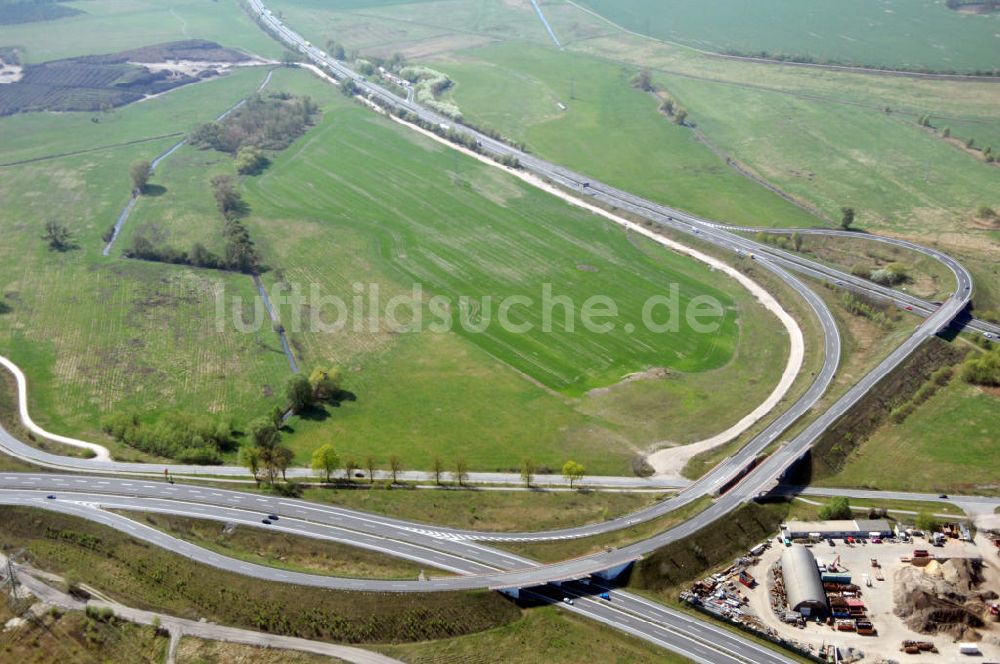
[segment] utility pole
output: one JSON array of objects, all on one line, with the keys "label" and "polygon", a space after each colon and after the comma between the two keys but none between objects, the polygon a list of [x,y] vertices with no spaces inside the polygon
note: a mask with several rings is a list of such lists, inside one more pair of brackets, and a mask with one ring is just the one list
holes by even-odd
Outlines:
[{"label": "utility pole", "polygon": [[14,569],[14,559],[23,553],[23,548],[6,556],[7,579],[10,590],[9,601],[12,607],[15,607],[18,600],[17,589],[18,584]]}]

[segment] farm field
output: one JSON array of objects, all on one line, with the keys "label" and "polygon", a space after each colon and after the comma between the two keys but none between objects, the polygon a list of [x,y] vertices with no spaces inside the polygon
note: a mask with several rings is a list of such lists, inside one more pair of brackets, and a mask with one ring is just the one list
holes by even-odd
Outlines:
[{"label": "farm field", "polygon": [[218,42],[224,46],[241,48],[264,57],[279,58],[282,52],[281,47],[255,25],[234,0],[207,3],[196,0],[81,0],[64,3],[66,7],[78,9],[84,13],[50,21],[5,25],[0,46],[17,46],[25,63],[35,63],[75,56],[108,53],[165,42],[199,38]]},{"label": "farm field", "polygon": [[[502,0],[419,0],[408,2],[365,0],[331,3],[320,0],[274,0],[267,5],[285,17],[286,22],[315,44],[324,44],[332,38],[349,50],[358,49],[362,54],[388,57],[397,52],[415,60],[493,43],[510,41],[543,45],[553,44],[530,4],[514,3]],[[588,38],[607,33],[609,28],[604,21],[564,4],[548,5],[545,11],[570,12],[574,20],[561,31],[567,40]]]},{"label": "farm field", "polygon": [[[585,216],[487,167],[418,138],[357,107],[340,103],[309,136],[277,159],[268,173],[245,183],[253,213],[248,220],[268,260],[281,267],[281,276],[290,284],[321,284],[327,293],[349,293],[354,282],[381,284],[384,299],[420,282],[427,293],[499,297],[513,293],[536,297],[531,289],[549,280],[567,293],[606,293],[618,302],[625,324],[641,298],[662,288],[646,279],[660,273],[664,282],[698,280],[704,293],[729,288],[725,280],[644,242],[635,242],[604,222]],[[348,370],[344,386],[359,397],[317,419],[292,420],[290,443],[302,455],[330,439],[349,452],[403,455],[406,465],[428,467],[433,455],[464,455],[475,467],[508,468],[533,450],[538,463],[561,465],[559,456],[575,449],[598,472],[622,471],[628,456],[656,439],[672,439],[675,425],[686,441],[716,429],[719,420],[694,416],[721,406],[696,395],[709,389],[700,372],[715,366],[714,382],[751,371],[754,395],[768,392],[783,364],[768,362],[761,375],[749,334],[767,335],[767,313],[760,319],[743,293],[737,293],[741,333],[738,360],[727,365],[736,347],[723,336],[693,342],[710,346],[685,348],[679,365],[670,360],[671,344],[693,343],[686,334],[638,343],[644,333],[592,335],[579,329],[571,337],[560,327],[548,335],[513,335],[490,328],[484,334],[316,334],[303,325],[299,333],[285,324],[305,365],[334,361]],[[673,393],[676,405],[665,429],[635,438],[636,423],[599,413],[605,420],[580,414],[643,381],[600,391],[630,373],[651,367],[667,367],[668,379],[655,382],[668,406]],[[764,344],[782,363],[786,349]],[[700,422],[701,428],[683,432],[684,423]],[[421,172],[421,185],[411,185],[415,172]],[[617,460],[600,453],[617,448]],[[481,218],[478,226],[455,222]],[[744,393],[739,409],[753,402]],[[365,191],[380,190],[376,202]],[[544,244],[546,257],[536,253]]]},{"label": "farm field", "polygon": [[968,214],[981,204],[990,204],[1000,182],[1000,170],[962,152],[917,126],[915,122],[883,111],[802,99],[783,94],[679,78],[669,79],[668,88],[686,104],[709,139],[776,186],[824,211],[830,217],[839,218],[839,208],[846,204],[857,208],[859,226],[915,235],[931,232],[969,232],[960,226],[962,214]]},{"label": "farm field", "polygon": [[996,14],[974,15],[956,12],[933,0],[886,0],[876,3],[859,0],[847,0],[834,4],[818,1],[775,0],[751,4],[730,0],[714,3],[711,13],[696,4],[679,0],[578,0],[578,4],[594,11],[628,30],[708,51],[759,54],[807,56],[816,60],[878,67],[965,72],[994,69],[997,61],[989,55],[996,52],[1000,18]]},{"label": "farm field", "polygon": [[678,126],[658,111],[659,100],[632,87],[630,81],[638,70],[587,57],[544,48],[507,44],[468,51],[434,66],[447,72],[457,82],[450,97],[472,121],[492,127],[511,137],[525,141],[531,151],[648,198],[729,223],[748,225],[797,226],[817,224],[816,218],[738,174],[701,143],[689,128]]},{"label": "farm field", "polygon": [[883,490],[902,490],[977,494],[982,493],[995,493],[1000,472],[1000,446],[996,434],[1000,421],[1000,395],[965,383],[957,376],[949,385],[941,389],[901,424],[885,423],[850,456],[840,473],[822,480],[823,485],[876,487]]}]

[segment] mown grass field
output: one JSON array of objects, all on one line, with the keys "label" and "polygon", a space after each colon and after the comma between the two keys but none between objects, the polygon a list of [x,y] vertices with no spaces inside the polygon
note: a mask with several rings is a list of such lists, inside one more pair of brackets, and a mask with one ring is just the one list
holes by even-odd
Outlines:
[{"label": "mown grass field", "polygon": [[695,4],[681,0],[579,0],[579,4],[632,31],[714,52],[737,51],[754,54],[764,51],[774,54],[803,55],[818,59],[881,67],[918,68],[966,71],[995,68],[996,60],[989,55],[996,52],[1000,18],[994,14],[970,15],[950,10],[943,3],[930,0],[886,0],[876,3],[860,0],[847,0],[833,4],[816,1],[776,0],[751,4],[730,0],[714,3],[710,12]]},{"label": "mown grass field", "polygon": [[943,388],[901,424],[886,423],[858,448],[838,475],[821,480],[825,486],[868,486],[886,490],[902,490],[965,493],[995,493],[1000,472],[1000,443],[996,434],[1000,421],[1000,395],[967,384],[955,377],[948,386]]},{"label": "mown grass field", "polygon": [[61,19],[4,26],[2,46],[17,46],[26,62],[34,63],[80,55],[102,54],[159,43],[197,38],[216,41],[225,46],[239,47],[265,57],[279,58],[283,49],[256,25],[234,0],[209,3],[196,0],[83,0],[65,4],[85,13]]}]

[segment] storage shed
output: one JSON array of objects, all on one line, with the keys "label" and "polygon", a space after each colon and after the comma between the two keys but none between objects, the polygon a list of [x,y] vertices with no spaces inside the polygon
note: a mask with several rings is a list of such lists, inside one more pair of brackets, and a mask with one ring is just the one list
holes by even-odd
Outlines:
[{"label": "storage shed", "polygon": [[828,610],[827,600],[815,558],[809,549],[799,545],[795,545],[784,549],[781,557],[782,571],[789,609],[800,612],[803,616],[825,615]]}]

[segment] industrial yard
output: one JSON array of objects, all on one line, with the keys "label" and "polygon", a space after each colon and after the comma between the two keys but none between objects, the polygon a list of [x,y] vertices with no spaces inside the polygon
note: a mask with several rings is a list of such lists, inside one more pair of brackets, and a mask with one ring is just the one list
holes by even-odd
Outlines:
[{"label": "industrial yard", "polygon": [[990,536],[978,534],[973,541],[963,540],[961,529],[955,528],[951,536],[897,532],[882,521],[791,523],[791,530],[807,524],[810,536],[788,538],[788,527],[776,537],[757,546],[724,571],[699,581],[681,597],[701,610],[753,630],[820,660],[851,662],[1000,662],[1000,610],[997,605],[1000,582],[1000,548]]}]

